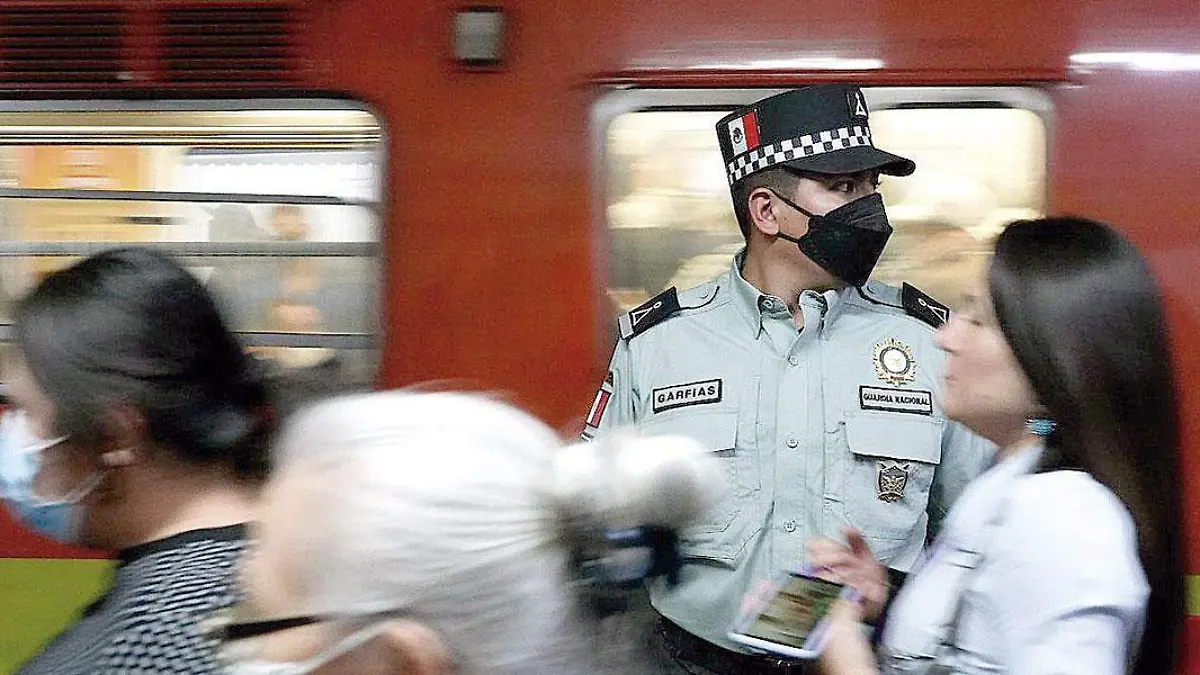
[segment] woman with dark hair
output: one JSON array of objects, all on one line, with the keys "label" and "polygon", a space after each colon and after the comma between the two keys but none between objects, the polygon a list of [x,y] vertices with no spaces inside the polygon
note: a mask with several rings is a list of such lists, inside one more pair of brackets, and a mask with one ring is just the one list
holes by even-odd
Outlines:
[{"label": "woman with dark hair", "polygon": [[31,476],[4,476],[5,498],[16,517],[59,540],[117,552],[118,563],[109,590],[74,623],[20,669],[21,675],[123,673],[212,673],[219,668],[196,622],[236,598],[235,571],[244,546],[245,527],[268,467],[268,442],[274,425],[266,389],[254,365],[228,330],[212,298],[189,272],[169,258],[149,250],[130,248],[104,252],[50,275],[16,305],[15,334],[20,356],[11,380],[10,397],[18,411],[5,414],[3,447],[35,460]]},{"label": "woman with dark hair", "polygon": [[1000,235],[984,288],[942,330],[939,343],[948,356],[941,395],[947,415],[998,444],[992,468],[973,482],[955,504],[937,540],[887,610],[878,663],[852,620],[856,612],[878,616],[889,595],[887,576],[856,532],[848,532],[849,547],[823,540],[809,544],[811,561],[861,590],[867,600],[860,609],[846,607],[821,662],[826,673],[905,672],[1020,673],[1169,675],[1173,669],[1183,617],[1183,573],[1180,543],[1172,532],[1181,518],[1176,400],[1162,304],[1148,267],[1134,247],[1106,225],[1074,217],[1015,222]]}]

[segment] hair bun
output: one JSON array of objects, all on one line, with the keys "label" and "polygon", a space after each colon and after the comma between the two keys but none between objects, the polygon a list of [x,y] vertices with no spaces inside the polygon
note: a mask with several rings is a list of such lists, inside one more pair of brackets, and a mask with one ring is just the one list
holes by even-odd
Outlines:
[{"label": "hair bun", "polygon": [[726,483],[720,464],[694,440],[681,436],[636,437],[630,434],[617,434],[600,441],[574,444],[561,450],[556,456],[552,493],[565,523],[566,537],[580,581],[580,592],[585,604],[602,617],[625,609],[644,578],[664,576],[671,585],[678,580],[679,560],[677,531],[700,517],[725,494]]},{"label": "hair bun", "polygon": [[725,494],[727,483],[719,462],[696,441],[685,436],[656,436],[640,437],[618,434],[603,440],[573,444],[563,449],[556,458],[553,492],[556,500],[568,515],[588,518],[614,529],[645,526],[679,529],[698,519]]}]

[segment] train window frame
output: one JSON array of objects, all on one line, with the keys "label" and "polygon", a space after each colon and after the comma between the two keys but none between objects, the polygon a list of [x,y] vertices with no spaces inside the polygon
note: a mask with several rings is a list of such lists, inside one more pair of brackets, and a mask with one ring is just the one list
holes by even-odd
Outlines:
[{"label": "train window frame", "polygon": [[[128,241],[130,245],[148,246],[180,258],[188,268],[203,267],[199,261],[226,258],[311,259],[315,258],[363,260],[364,277],[374,293],[361,320],[362,330],[259,330],[254,327],[230,327],[247,349],[278,348],[308,348],[365,352],[367,368],[362,384],[374,386],[379,375],[385,276],[387,178],[387,124],[382,114],[365,102],[330,97],[113,100],[0,100],[0,146],[185,146],[199,156],[225,147],[231,155],[266,151],[278,153],[341,149],[361,152],[372,168],[370,199],[350,199],[322,194],[268,194],[262,191],[216,192],[153,190],[20,188],[0,187],[0,199],[162,202],[181,204],[302,205],[369,210],[373,231],[366,240],[321,241]],[[161,141],[138,142],[138,133],[86,135],[86,124],[64,125],[75,133],[55,135],[46,127],[29,126],[26,132],[15,122],[6,127],[5,120],[23,115],[101,116],[107,114],[188,115],[273,113],[320,116],[322,112],[365,113],[373,123],[371,130],[321,136],[312,130],[305,143],[304,132],[288,134],[283,124],[276,124],[272,132],[255,136],[241,127],[243,136],[200,135],[156,136],[147,130],[144,137]],[[119,241],[29,242],[0,238],[0,258],[75,258],[123,244]],[[12,322],[0,317],[0,345],[12,344]],[[0,402],[5,398],[8,384],[0,378]],[[188,138],[208,139],[189,145]]]},{"label": "train window frame", "polygon": [[[609,180],[610,164],[608,134],[614,122],[628,113],[704,111],[724,113],[796,87],[762,88],[690,88],[682,89],[625,87],[613,88],[599,96],[591,110],[589,125],[589,148],[591,155],[591,230],[592,272],[598,292],[594,304],[597,352],[607,359],[612,347],[611,328],[615,321],[610,302],[606,302],[610,278],[612,241],[607,210],[613,195]],[[1043,88],[1028,86],[919,86],[863,85],[862,89],[873,114],[885,110],[912,108],[948,108],[952,107],[1007,108],[1026,110],[1036,115],[1042,124],[1046,173],[1041,184],[1042,205],[1052,203],[1048,170],[1052,156],[1054,132],[1054,107],[1050,94]]]}]

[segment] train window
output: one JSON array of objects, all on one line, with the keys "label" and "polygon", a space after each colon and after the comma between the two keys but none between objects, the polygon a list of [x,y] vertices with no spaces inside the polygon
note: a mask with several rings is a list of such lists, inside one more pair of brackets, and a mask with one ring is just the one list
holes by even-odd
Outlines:
[{"label": "train window", "polygon": [[[1035,90],[1004,88],[876,88],[864,90],[871,106],[872,134],[878,146],[914,159],[919,169],[910,178],[883,177],[881,188],[895,232],[873,276],[893,285],[905,280],[952,305],[961,297],[966,283],[983,268],[992,238],[1009,220],[1039,216],[1044,209],[1047,130],[1050,108],[1044,96]],[[730,109],[775,93],[761,90],[665,91],[635,90],[614,93],[601,101],[594,116],[595,144],[602,151],[598,175],[608,236],[608,291],[615,310],[626,311],[668,286],[689,287],[722,274],[744,242],[735,222],[714,126]]]},{"label": "train window", "polygon": [[0,365],[11,359],[11,302],[45,274],[99,250],[127,244],[151,246],[176,256],[219,297],[232,327],[250,351],[277,364],[281,370],[311,375],[313,388],[357,388],[374,380],[381,276],[378,211],[381,187],[381,126],[363,106],[340,101],[256,100],[252,101],[0,103],[0,255],[6,259],[0,269]]}]

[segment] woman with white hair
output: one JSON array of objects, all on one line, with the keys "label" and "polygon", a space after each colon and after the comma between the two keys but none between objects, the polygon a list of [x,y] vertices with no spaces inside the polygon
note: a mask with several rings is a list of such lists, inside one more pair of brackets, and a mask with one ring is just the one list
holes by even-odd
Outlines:
[{"label": "woman with white hair", "polygon": [[246,603],[212,622],[230,673],[296,675],[301,673],[408,674],[592,673],[603,669],[605,656],[618,650],[598,627],[624,590],[636,588],[645,577],[673,572],[673,531],[699,516],[724,490],[722,470],[695,442],[678,437],[630,438],[565,447],[547,426],[507,404],[478,395],[394,391],[343,397],[313,408],[295,419],[281,441],[278,470],[268,485],[255,535],[258,545],[243,567]]}]

